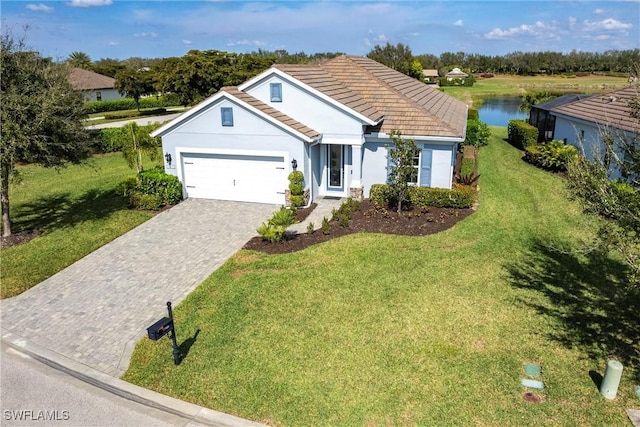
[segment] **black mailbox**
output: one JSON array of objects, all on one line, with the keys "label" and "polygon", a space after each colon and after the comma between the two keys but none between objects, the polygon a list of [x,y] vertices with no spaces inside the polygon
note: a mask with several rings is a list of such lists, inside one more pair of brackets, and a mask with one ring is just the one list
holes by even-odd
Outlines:
[{"label": "black mailbox", "polygon": [[156,341],[161,338],[168,333],[173,330],[173,320],[167,317],[164,317],[158,321],[148,328],[147,327],[148,336],[151,340]]}]

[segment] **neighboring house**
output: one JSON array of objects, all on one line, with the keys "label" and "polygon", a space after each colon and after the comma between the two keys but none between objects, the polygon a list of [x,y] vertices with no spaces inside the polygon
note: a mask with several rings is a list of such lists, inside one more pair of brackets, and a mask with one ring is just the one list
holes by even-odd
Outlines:
[{"label": "neighboring house", "polygon": [[80,68],[73,68],[70,73],[69,80],[74,89],[81,91],[85,101],[104,101],[124,98],[115,88],[115,79],[87,70]]},{"label": "neighboring house", "polygon": [[552,109],[563,105],[569,103],[588,97],[592,95],[578,94],[567,94],[532,106],[530,110],[529,119],[529,124],[530,124],[538,129],[538,142],[550,141],[554,139],[555,117],[551,112]]},{"label": "neighboring house", "polygon": [[206,198],[284,204],[289,172],[295,169],[302,171],[311,200],[323,196],[367,198],[372,184],[387,182],[387,146],[392,143],[388,134],[399,129],[405,138],[414,138],[420,150],[415,162],[418,173],[416,185],[451,188],[458,144],[465,140],[467,106],[449,95],[365,57],[339,56],[323,63],[311,65],[276,65],[237,87],[226,87],[182,115],[153,132],[152,136],[161,136],[167,173],[176,175],[182,181],[185,197]]},{"label": "neighboring house", "polygon": [[[579,148],[584,147],[585,155],[590,158],[604,153],[603,133],[613,136],[616,140],[639,141],[640,135],[640,126],[638,118],[632,117],[629,104],[632,99],[637,99],[639,95],[639,86],[631,86],[614,92],[593,96],[579,100],[551,109],[551,114],[555,116],[555,122],[554,139],[560,139]],[[614,171],[612,178],[620,177],[619,171]]]},{"label": "neighboring house", "polygon": [[463,81],[464,83],[464,79],[468,77],[468,74],[463,72],[458,68],[454,68],[452,71],[448,72],[445,76],[449,82],[455,79],[459,79]]},{"label": "neighboring house", "polygon": [[423,76],[426,83],[430,83],[434,84],[438,82],[439,74],[438,75],[438,70],[434,69],[424,69],[422,73],[423,73]]}]

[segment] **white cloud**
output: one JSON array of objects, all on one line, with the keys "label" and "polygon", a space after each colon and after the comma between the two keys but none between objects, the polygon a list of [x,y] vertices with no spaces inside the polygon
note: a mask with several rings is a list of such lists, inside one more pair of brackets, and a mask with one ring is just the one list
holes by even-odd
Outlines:
[{"label": "white cloud", "polygon": [[108,44],[110,46],[116,46],[120,45],[120,43],[115,41],[109,41]]},{"label": "white cloud", "polygon": [[602,9],[595,9],[593,13],[596,15],[600,15],[606,12]]},{"label": "white cloud", "polygon": [[383,43],[387,42],[388,40],[384,33],[383,33],[371,38],[366,38],[365,37],[364,42],[366,46],[372,46]]},{"label": "white cloud", "polygon": [[456,21],[452,24],[455,26],[457,26],[462,27],[463,25],[463,21],[460,19]]},{"label": "white cloud", "polygon": [[569,29],[572,30],[574,30],[577,22],[577,19],[573,17],[569,17],[568,20]]},{"label": "white cloud", "polygon": [[73,7],[90,7],[105,6],[109,6],[112,4],[112,0],[70,0],[72,1],[68,4]]},{"label": "white cloud", "polygon": [[49,7],[41,3],[37,5],[35,4],[29,4],[25,6],[28,10],[35,11],[47,12],[51,12],[55,9],[53,7]]},{"label": "white cloud", "polygon": [[140,33],[133,33],[134,37],[143,38],[157,38],[158,36],[158,34],[154,32],[144,32]]},{"label": "white cloud", "polygon": [[538,21],[532,25],[523,24],[517,27],[514,27],[504,30],[496,28],[483,36],[487,39],[502,39],[514,36],[524,35],[535,36],[550,35],[550,31],[554,31],[555,28],[540,21]]},{"label": "white cloud", "polygon": [[183,39],[182,42],[184,45],[188,46],[192,44],[192,41],[187,39]]},{"label": "white cloud", "polygon": [[629,23],[629,24],[618,21],[612,18],[608,18],[601,21],[593,22],[586,20],[584,22],[584,26],[585,30],[590,31],[603,31],[601,30],[610,31],[623,31],[631,29],[633,25]]}]

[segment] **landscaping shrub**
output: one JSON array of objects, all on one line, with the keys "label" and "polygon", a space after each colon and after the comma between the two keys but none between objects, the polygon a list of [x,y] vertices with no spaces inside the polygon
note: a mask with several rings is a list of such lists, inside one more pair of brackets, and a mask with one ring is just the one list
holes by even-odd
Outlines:
[{"label": "landscaping shrub", "polygon": [[[172,205],[178,203],[182,198],[182,185],[176,176],[166,174],[162,168],[159,167],[140,172],[136,177],[127,178],[116,186],[116,193],[129,198],[130,205],[136,209],[156,209],[164,204]],[[144,196],[154,196],[152,197],[142,197]]]},{"label": "landscaping shrub", "polygon": [[138,111],[127,111],[112,113],[106,113],[105,116],[106,119],[124,119],[131,118],[148,116],[159,115],[165,114],[167,110],[164,108],[157,108],[152,110]]},{"label": "landscaping shrub", "polygon": [[514,119],[509,121],[508,126],[508,141],[514,146],[524,150],[528,146],[537,145],[538,129],[531,125],[524,120],[520,119]]},{"label": "landscaping shrub", "polygon": [[322,221],[321,228],[322,232],[324,235],[328,235],[330,232],[331,227],[330,226],[329,220],[325,217],[324,216]]},{"label": "landscaping shrub", "polygon": [[279,210],[275,211],[271,218],[265,223],[263,222],[257,230],[258,233],[263,239],[272,243],[280,242],[284,239],[287,228],[296,222],[296,216],[294,211],[283,206]]},{"label": "landscaping shrub", "polygon": [[466,146],[470,145],[475,147],[479,147],[487,145],[491,132],[487,124],[479,120],[472,119],[467,121],[467,128],[466,137],[463,145]]},{"label": "landscaping shrub", "polygon": [[412,187],[410,193],[412,204],[418,207],[426,207],[461,208],[469,208],[473,205],[475,198],[475,191],[473,187],[466,185],[455,184],[453,189],[421,187]]},{"label": "landscaping shrub", "polygon": [[[93,151],[99,153],[106,153],[122,151],[127,138],[131,138],[125,127],[121,127],[117,128],[106,128],[94,131],[96,134],[93,145]],[[151,124],[149,125],[139,126],[142,132],[150,133],[158,127],[158,124]]]},{"label": "landscaping shrub", "polygon": [[[84,107],[88,114],[127,110],[135,110],[136,106],[135,101],[131,98],[126,98],[122,99],[105,101],[93,101],[85,102]],[[177,106],[181,105],[180,101],[178,96],[172,94],[164,96],[141,98],[139,101],[140,108],[158,108],[170,106]]]},{"label": "landscaping shrub", "polygon": [[139,181],[138,190],[145,194],[153,194],[159,196],[163,203],[173,205],[182,199],[182,186],[177,176],[166,174],[160,166],[155,168],[143,171],[138,175]]},{"label": "landscaping shrub", "polygon": [[130,204],[136,209],[143,210],[155,210],[159,209],[162,204],[162,200],[160,196],[155,194],[145,194],[137,191],[133,191],[129,196]]},{"label": "landscaping shrub", "polygon": [[469,109],[468,112],[467,120],[479,120],[479,110],[475,109]]},{"label": "landscaping shrub", "polygon": [[474,159],[469,157],[464,157],[461,162],[460,175],[462,177],[466,177],[470,176],[474,173],[475,169],[475,161]]},{"label": "landscaping shrub", "polygon": [[292,208],[300,207],[305,205],[304,194],[304,176],[302,172],[297,170],[291,172],[288,177],[288,179],[290,182],[289,186],[290,194],[290,204]]},{"label": "landscaping shrub", "polygon": [[554,140],[542,145],[533,145],[525,148],[524,160],[536,166],[546,169],[557,171],[566,171],[569,162],[579,154],[575,146],[564,144],[564,141]]},{"label": "landscaping shrub", "polygon": [[[475,192],[474,188],[468,185],[455,184],[454,188],[450,189],[423,187],[418,187],[414,186],[410,187],[410,194],[411,204],[417,207],[436,207],[459,208],[469,208],[473,205],[475,198]],[[371,186],[369,199],[376,207],[385,208],[394,206],[394,202],[391,198],[391,193],[387,184],[375,184]]]}]

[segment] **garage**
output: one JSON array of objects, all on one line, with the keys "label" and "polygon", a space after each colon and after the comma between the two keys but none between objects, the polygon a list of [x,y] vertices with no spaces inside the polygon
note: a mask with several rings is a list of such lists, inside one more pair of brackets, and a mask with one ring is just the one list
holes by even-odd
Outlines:
[{"label": "garage", "polygon": [[181,161],[184,187],[186,192],[185,197],[265,203],[284,204],[284,191],[287,185],[287,179],[285,167],[285,160],[283,156],[222,154],[208,153],[183,153]]}]

